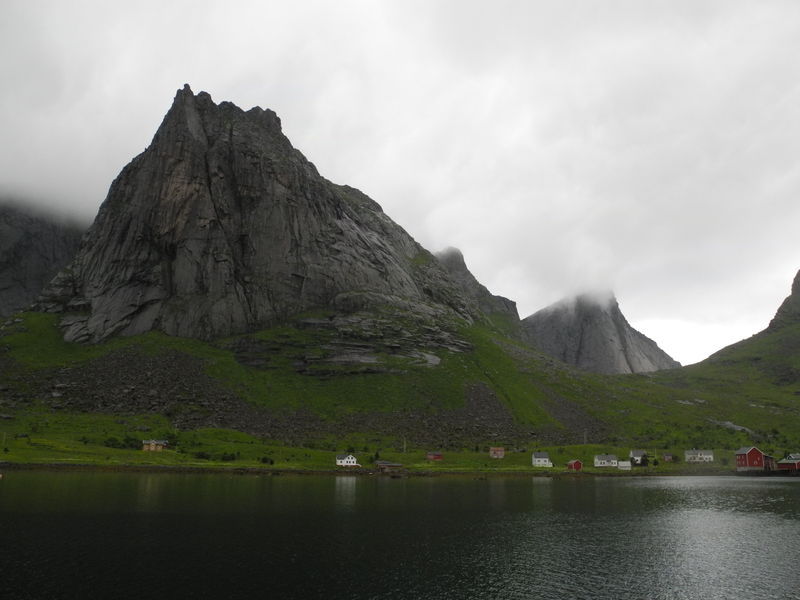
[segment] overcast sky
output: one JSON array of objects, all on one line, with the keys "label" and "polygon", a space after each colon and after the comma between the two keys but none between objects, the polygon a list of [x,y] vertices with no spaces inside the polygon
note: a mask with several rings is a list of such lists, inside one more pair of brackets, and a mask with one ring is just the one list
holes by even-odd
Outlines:
[{"label": "overcast sky", "polygon": [[800,2],[793,1],[448,1],[357,1],[149,2],[1,0],[0,15],[0,192],[92,219],[119,169],[147,146],[179,87],[185,83],[246,109],[256,105],[277,111],[288,137],[329,180],[360,188],[429,250],[460,247],[473,274],[494,292],[516,300],[522,317],[580,290],[613,289],[628,320],[680,362],[688,364],[766,327],[800,267]]}]

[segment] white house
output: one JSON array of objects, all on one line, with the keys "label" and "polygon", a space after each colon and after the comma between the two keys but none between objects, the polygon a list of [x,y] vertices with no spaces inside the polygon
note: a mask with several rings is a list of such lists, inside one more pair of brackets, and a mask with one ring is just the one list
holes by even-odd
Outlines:
[{"label": "white house", "polygon": [[623,470],[631,470],[632,466],[632,461],[628,460],[626,461],[618,461],[617,466],[618,469]]},{"label": "white house", "polygon": [[594,455],[594,467],[618,467],[618,456],[611,454],[603,454],[601,455]]},{"label": "white house", "polygon": [[630,450],[629,454],[630,462],[636,465],[647,465],[647,455],[646,451],[642,450]]},{"label": "white house", "polygon": [[714,458],[713,451],[709,450],[701,450],[694,449],[690,450],[685,450],[685,461],[688,463],[694,463],[713,462]]},{"label": "white house", "polygon": [[356,457],[352,454],[341,454],[336,456],[336,466],[356,467],[360,467],[361,466],[357,461]]},{"label": "white house", "polygon": [[549,457],[549,452],[533,452],[532,457],[532,466],[537,467],[552,467],[554,466]]}]

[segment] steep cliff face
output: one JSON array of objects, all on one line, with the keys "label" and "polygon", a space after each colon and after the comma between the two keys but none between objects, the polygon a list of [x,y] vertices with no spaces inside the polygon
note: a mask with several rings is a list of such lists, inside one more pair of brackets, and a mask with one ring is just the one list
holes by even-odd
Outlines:
[{"label": "steep cliff face", "polygon": [[187,85],[178,94],[149,147],[124,168],[114,182],[74,262],[62,271],[46,291],[41,309],[71,312],[62,322],[67,340],[98,341],[116,334],[131,335],[154,329],[174,335],[207,339],[253,330],[309,308],[328,307],[345,310],[387,304],[427,314],[441,312],[471,319],[468,303],[437,261],[386,215],[376,203],[357,190],[326,181],[281,132],[280,120],[273,112],[256,107],[246,112],[226,101],[216,105],[207,93],[194,94]]},{"label": "steep cliff face", "polygon": [[768,326],[768,330],[775,330],[788,325],[800,322],[800,272],[799,270],[793,281],[790,295],[785,299],[777,311],[775,316]]},{"label": "steep cliff face", "polygon": [[43,288],[73,257],[78,247],[83,230],[81,226],[37,212],[18,204],[2,202],[0,206],[0,317],[12,314],[29,306],[41,292]]},{"label": "steep cliff face", "polygon": [[486,287],[481,284],[468,269],[461,251],[455,248],[448,248],[436,254],[439,263],[444,267],[463,293],[467,300],[472,302],[477,310],[487,315],[496,314],[506,315],[511,318],[513,322],[518,322],[519,318],[515,302],[504,297],[492,294]]},{"label": "steep cliff face", "polygon": [[566,363],[588,371],[610,374],[619,373],[640,373],[678,367],[679,363],[670,357],[653,341],[631,327],[623,315],[612,293],[601,296],[582,295],[558,302],[535,313],[522,321],[523,336],[526,341],[539,350]]}]

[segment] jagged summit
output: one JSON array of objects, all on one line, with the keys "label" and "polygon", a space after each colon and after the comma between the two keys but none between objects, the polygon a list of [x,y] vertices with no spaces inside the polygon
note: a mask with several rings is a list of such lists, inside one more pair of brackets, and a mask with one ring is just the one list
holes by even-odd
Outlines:
[{"label": "jagged summit", "polygon": [[775,316],[771,321],[768,327],[769,330],[774,330],[787,325],[800,322],[800,272],[799,270],[793,281],[790,295],[786,298],[778,309]]},{"label": "jagged summit", "polygon": [[611,374],[616,373],[640,373],[681,366],[651,340],[630,326],[620,309],[617,301],[612,291],[580,295],[562,300],[541,310],[522,320],[523,338],[535,348],[564,362],[588,371]]},{"label": "jagged summit", "polygon": [[365,305],[392,305],[422,314],[445,313],[471,319],[468,303],[439,263],[383,212],[377,204],[356,189],[327,182],[282,133],[280,119],[272,111],[254,107],[246,112],[229,102],[215,103],[207,92],[193,93],[188,85],[180,89],[149,147],[126,166],[112,184],[109,193],[71,266],[61,271],[40,299],[41,309],[71,313],[61,320],[67,340],[98,341],[115,334],[132,335],[155,329],[174,335],[209,339],[257,329],[304,310],[323,307],[352,310]]}]

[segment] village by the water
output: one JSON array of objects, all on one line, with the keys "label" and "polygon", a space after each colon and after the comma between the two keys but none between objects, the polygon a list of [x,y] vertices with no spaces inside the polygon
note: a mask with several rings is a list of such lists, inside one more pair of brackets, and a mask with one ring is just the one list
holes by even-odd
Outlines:
[{"label": "village by the water", "polygon": [[[746,446],[734,451],[735,464],[735,472],[739,474],[759,474],[796,475],[800,474],[800,453],[789,453],[783,458],[778,460],[754,446]],[[661,463],[677,463],[681,458],[672,453],[658,453],[641,449],[631,449],[625,459],[615,454],[597,454],[593,456],[592,466],[598,469],[612,471],[630,471],[637,467],[657,466]],[[398,462],[370,458],[369,462],[361,463],[357,453],[353,451],[335,455],[335,467],[342,470],[361,469],[371,465],[376,471],[388,473],[404,471],[405,465]],[[567,472],[582,472],[587,463],[579,458],[574,458],[561,465],[554,464],[548,451],[533,451],[531,455],[531,466],[537,468],[552,469],[562,465]],[[684,451],[683,462],[692,465],[713,464],[715,460],[714,450],[690,449]],[[170,448],[169,440],[142,440],[142,450],[159,452]],[[445,463],[447,454],[441,451],[428,451],[425,458],[430,463]],[[495,460],[506,459],[506,447],[488,447],[488,458]],[[730,460],[723,460],[722,464],[727,465]]]},{"label": "village by the water", "polygon": [[[777,460],[754,446],[738,448],[735,453],[735,472],[747,474],[773,474],[796,475],[800,473],[800,453],[790,453],[785,458]],[[630,471],[635,467],[645,467],[652,463],[658,466],[658,455],[651,455],[645,450],[631,449],[626,460],[614,454],[598,454],[593,457],[593,467],[613,470]],[[689,464],[704,464],[713,463],[715,459],[714,452],[710,450],[691,449],[684,452],[684,461]],[[532,452],[531,457],[531,466],[541,468],[556,468],[548,452]],[[352,468],[362,467],[354,453],[336,455],[335,462],[337,467]],[[373,462],[378,470],[386,472],[402,469],[402,464],[389,461],[377,460]],[[578,458],[570,460],[564,465],[567,471],[580,472],[584,469],[584,461]],[[504,447],[490,447],[488,455],[492,459],[504,459],[506,451]],[[441,452],[428,452],[426,457],[428,461],[445,461],[445,455]],[[666,463],[676,462],[677,457],[670,453],[663,453],[660,459]]]}]

